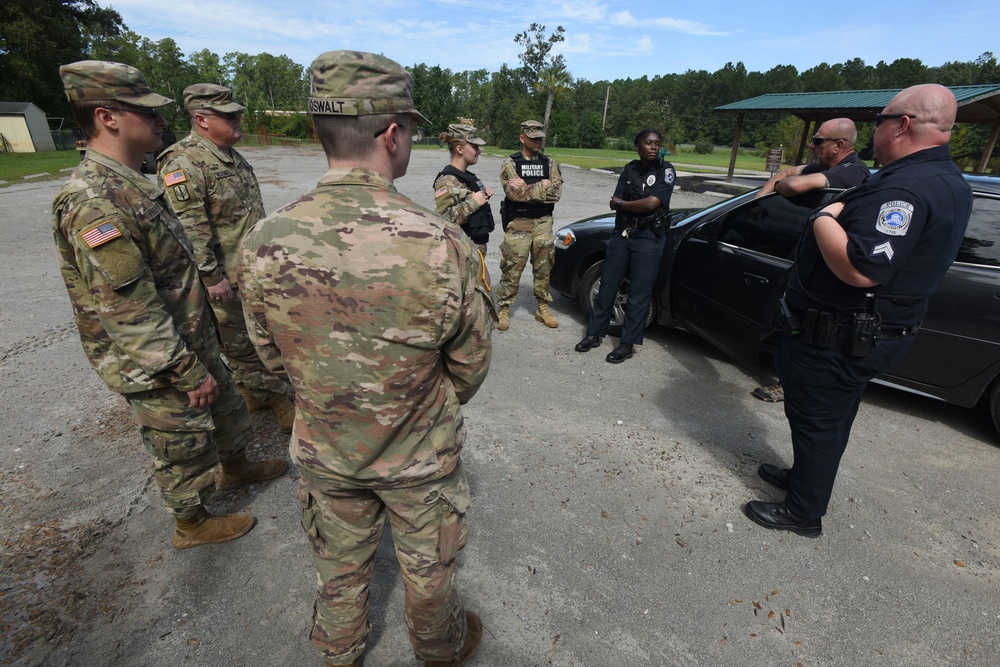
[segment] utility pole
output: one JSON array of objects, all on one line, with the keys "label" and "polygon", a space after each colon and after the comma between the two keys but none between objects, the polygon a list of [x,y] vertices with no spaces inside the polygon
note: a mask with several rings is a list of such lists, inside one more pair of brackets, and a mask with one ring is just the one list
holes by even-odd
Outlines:
[{"label": "utility pole", "polygon": [[608,85],[606,89],[606,94],[604,104],[604,108],[602,122],[602,132],[604,132],[606,124],[606,120],[608,103],[610,90],[610,85]]}]

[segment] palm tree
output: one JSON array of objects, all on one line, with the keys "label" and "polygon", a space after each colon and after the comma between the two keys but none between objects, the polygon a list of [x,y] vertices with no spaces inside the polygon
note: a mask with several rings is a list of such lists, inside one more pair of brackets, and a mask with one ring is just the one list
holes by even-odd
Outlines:
[{"label": "palm tree", "polygon": [[540,93],[545,91],[547,98],[543,122],[544,129],[547,133],[552,107],[555,99],[561,97],[571,86],[574,81],[564,65],[557,63],[539,71],[539,79],[535,86],[535,90]]}]

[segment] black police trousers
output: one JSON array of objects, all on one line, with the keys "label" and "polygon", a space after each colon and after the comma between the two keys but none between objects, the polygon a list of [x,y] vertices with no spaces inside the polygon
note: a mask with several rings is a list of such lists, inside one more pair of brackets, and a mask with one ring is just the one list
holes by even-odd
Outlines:
[{"label": "black police trousers", "polygon": [[601,278],[601,284],[586,331],[587,335],[602,336],[606,335],[618,292],[627,272],[629,284],[621,342],[628,344],[642,344],[649,303],[656,279],[665,242],[665,237],[658,237],[649,229],[631,231],[629,237],[623,237],[621,232],[614,232],[608,243]]},{"label": "black police trousers", "polygon": [[846,354],[848,340],[839,338],[834,349],[823,349],[804,342],[800,335],[784,334],[775,359],[775,367],[784,389],[784,406],[790,429],[794,456],[789,491],[785,499],[786,506],[799,517],[809,519],[822,517],[827,511],[840,461],[845,450],[864,390],[873,377],[892,368],[905,354],[914,340],[913,336],[878,343],[867,357],[856,357]]}]

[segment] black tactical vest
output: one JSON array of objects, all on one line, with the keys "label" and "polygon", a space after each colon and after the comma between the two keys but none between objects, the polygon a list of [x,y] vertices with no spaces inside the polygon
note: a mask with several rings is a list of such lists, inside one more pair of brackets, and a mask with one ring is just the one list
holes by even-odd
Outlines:
[{"label": "black tactical vest", "polygon": [[[530,185],[549,178],[550,170],[549,158],[542,153],[537,160],[527,160],[520,151],[509,156],[514,162],[517,175]],[[551,215],[554,210],[554,204],[538,202],[533,203],[517,202],[505,197],[505,207],[513,213],[512,218],[538,218]]]},{"label": "black tactical vest", "polygon": [[[489,235],[494,229],[495,225],[490,204],[487,202],[468,217],[460,226],[474,243],[482,245],[488,243]],[[443,175],[455,176],[473,192],[483,191],[484,187],[480,179],[470,172],[464,172],[449,164],[434,178],[435,182]]]}]

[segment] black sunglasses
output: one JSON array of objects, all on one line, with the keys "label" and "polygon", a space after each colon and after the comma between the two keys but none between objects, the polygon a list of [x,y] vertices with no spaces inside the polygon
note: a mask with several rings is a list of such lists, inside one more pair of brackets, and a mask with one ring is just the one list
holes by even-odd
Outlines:
[{"label": "black sunglasses", "polygon": [[826,138],[822,137],[814,136],[811,141],[812,145],[817,146],[829,141],[846,141],[846,138]]},{"label": "black sunglasses", "polygon": [[131,113],[142,116],[155,116],[159,115],[159,110],[156,108],[147,108],[143,107],[135,108],[126,108],[110,106],[104,106],[103,108],[124,113]]},{"label": "black sunglasses", "polygon": [[217,116],[226,120],[231,121],[240,117],[241,112],[220,112],[216,111],[208,112],[204,111],[200,111],[196,113],[206,116]]},{"label": "black sunglasses", "polygon": [[[387,132],[392,125],[390,125],[374,134],[372,138],[377,138]],[[396,123],[397,127],[404,132],[407,128],[407,126],[402,124]]]},{"label": "black sunglasses", "polygon": [[887,120],[905,118],[916,119],[917,117],[913,115],[902,113],[898,114],[884,113],[880,113],[875,115],[875,127],[878,127],[883,121]]}]

